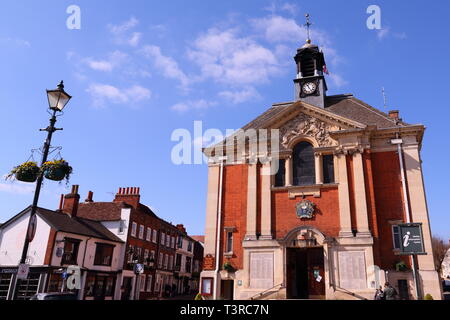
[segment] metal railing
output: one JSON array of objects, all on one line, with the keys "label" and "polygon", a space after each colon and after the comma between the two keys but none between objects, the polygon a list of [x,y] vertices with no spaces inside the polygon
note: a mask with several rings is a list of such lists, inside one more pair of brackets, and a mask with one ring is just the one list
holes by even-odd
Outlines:
[{"label": "metal railing", "polygon": [[353,292],[343,288],[336,286],[335,285],[335,290],[352,296],[359,299],[364,300],[370,300],[366,298]]},{"label": "metal railing", "polygon": [[276,292],[284,288],[284,283],[279,283],[281,284],[278,284],[257,294],[251,297],[250,300],[255,300],[259,298],[261,298],[265,295],[269,293],[271,294],[275,292],[270,292],[272,291],[276,288],[279,287]]}]

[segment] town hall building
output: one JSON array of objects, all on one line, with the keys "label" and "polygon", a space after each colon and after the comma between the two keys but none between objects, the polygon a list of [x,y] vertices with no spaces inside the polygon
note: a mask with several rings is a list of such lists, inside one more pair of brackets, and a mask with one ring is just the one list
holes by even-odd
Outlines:
[{"label": "town hall building", "polygon": [[[209,158],[204,261],[201,277],[201,294],[208,299],[372,299],[377,288],[387,282],[394,286],[402,299],[415,299],[430,293],[435,299],[442,299],[439,280],[433,260],[430,225],[423,179],[420,153],[425,127],[404,122],[397,111],[384,113],[349,94],[327,96],[326,71],[324,53],[308,39],[305,45],[298,49],[295,58],[297,73],[294,81],[295,95],[294,101],[276,104],[242,128],[241,132],[278,129],[276,141],[267,136],[257,136],[269,144],[268,155],[257,155],[270,160],[253,162],[252,145],[262,141],[247,139],[243,149],[234,146],[235,140],[229,138],[224,144],[205,148],[204,153]],[[397,234],[399,225],[408,222],[421,224],[425,253],[414,257],[400,254]],[[413,267],[417,270],[417,287],[414,280]],[[221,156],[216,156],[219,147]]]}]

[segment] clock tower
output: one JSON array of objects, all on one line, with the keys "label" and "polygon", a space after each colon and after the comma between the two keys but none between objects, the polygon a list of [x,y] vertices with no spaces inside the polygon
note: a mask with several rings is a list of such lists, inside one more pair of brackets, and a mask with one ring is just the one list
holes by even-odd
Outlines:
[{"label": "clock tower", "polygon": [[297,54],[294,58],[297,68],[297,75],[294,81],[295,87],[295,101],[304,101],[312,105],[319,107],[324,108],[325,104],[325,99],[327,88],[326,82],[324,76],[324,71],[326,74],[326,67],[323,52],[319,49],[317,45],[311,43],[311,40],[309,36],[309,27],[311,24],[309,21],[309,15],[306,15],[307,21],[306,25],[308,29],[308,38],[305,44],[297,50]]}]

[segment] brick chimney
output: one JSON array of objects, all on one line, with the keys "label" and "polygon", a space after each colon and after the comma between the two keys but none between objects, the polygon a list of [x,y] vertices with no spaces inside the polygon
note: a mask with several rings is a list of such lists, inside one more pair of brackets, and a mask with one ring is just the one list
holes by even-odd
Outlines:
[{"label": "brick chimney", "polygon": [[89,191],[86,200],[85,198],[85,202],[90,203],[94,202],[93,199],[93,192],[91,191]]},{"label": "brick chimney", "polygon": [[393,110],[389,111],[389,117],[394,120],[398,121],[400,120],[399,115],[399,110]]},{"label": "brick chimney", "polygon": [[71,193],[65,195],[64,197],[64,201],[62,211],[67,214],[68,214],[73,217],[77,216],[78,207],[80,198],[80,196],[78,193],[79,186],[77,185],[73,185],[72,188]]},{"label": "brick chimney", "polygon": [[136,209],[138,206],[140,202],[140,188],[136,187],[128,187],[126,188],[119,188],[118,192],[115,197],[114,202],[124,202]]},{"label": "brick chimney", "polygon": [[186,230],[183,224],[178,224],[177,223],[176,228],[184,233],[186,233]]}]

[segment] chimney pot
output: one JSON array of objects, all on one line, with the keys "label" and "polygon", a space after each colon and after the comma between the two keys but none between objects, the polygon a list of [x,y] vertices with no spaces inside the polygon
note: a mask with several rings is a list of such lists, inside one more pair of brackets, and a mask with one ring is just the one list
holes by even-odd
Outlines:
[{"label": "chimney pot", "polygon": [[64,202],[62,210],[63,212],[68,214],[72,217],[76,217],[77,215],[78,208],[80,197],[79,193],[78,195],[78,190],[79,186],[77,185],[73,185],[72,187],[72,191],[70,194],[66,194],[64,197]]},{"label": "chimney pot", "polygon": [[93,192],[91,191],[89,191],[86,200],[85,198],[85,202],[93,202]]}]

